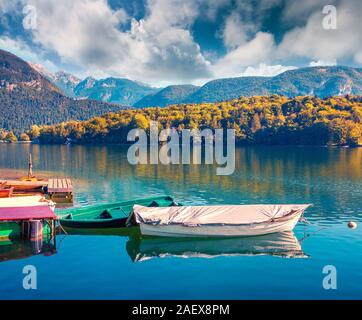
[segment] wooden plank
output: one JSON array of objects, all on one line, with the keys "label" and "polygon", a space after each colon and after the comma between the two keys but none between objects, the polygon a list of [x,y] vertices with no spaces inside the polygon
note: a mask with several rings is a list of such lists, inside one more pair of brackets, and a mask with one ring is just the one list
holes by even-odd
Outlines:
[{"label": "wooden plank", "polygon": [[72,183],[70,179],[67,179],[67,183],[68,187],[69,188],[73,190],[73,188]]},{"label": "wooden plank", "polygon": [[71,183],[69,179],[50,179],[49,181],[48,192],[51,193],[73,192],[73,188]]}]

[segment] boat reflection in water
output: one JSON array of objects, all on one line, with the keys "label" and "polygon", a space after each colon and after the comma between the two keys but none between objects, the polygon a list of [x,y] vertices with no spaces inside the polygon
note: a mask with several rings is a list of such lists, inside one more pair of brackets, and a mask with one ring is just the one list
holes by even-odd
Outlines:
[{"label": "boat reflection in water", "polygon": [[43,254],[45,256],[50,256],[57,253],[56,246],[56,242],[54,238],[50,239],[39,238],[33,241],[14,240],[0,241],[0,263],[3,262],[13,260],[18,260],[30,257],[31,256]]},{"label": "boat reflection in water", "polygon": [[70,235],[83,235],[94,236],[107,236],[136,237],[141,235],[138,227],[116,228],[101,228],[99,229],[95,228],[91,229],[83,228],[71,228],[62,226],[62,227],[58,229],[61,234]]},{"label": "boat reflection in water", "polygon": [[248,256],[267,255],[288,258],[309,258],[302,250],[301,244],[292,231],[285,232],[253,237],[235,238],[172,238],[150,237],[143,238],[137,237],[131,237],[126,245],[127,251],[133,262],[139,262],[155,258],[175,257],[186,258],[191,258],[195,257],[202,258],[210,258],[222,256]]}]

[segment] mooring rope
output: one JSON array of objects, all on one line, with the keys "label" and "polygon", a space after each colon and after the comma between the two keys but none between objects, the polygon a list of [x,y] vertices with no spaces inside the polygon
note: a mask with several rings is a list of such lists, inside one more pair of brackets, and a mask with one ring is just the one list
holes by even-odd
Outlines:
[{"label": "mooring rope", "polygon": [[69,235],[68,234],[64,228],[63,228],[61,224],[60,219],[57,220],[59,224],[59,226],[64,233],[65,235]]}]

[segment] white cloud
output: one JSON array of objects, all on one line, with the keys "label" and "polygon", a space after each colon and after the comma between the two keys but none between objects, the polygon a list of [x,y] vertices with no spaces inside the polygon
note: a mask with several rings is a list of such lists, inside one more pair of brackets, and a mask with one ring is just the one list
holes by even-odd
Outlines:
[{"label": "white cloud", "polygon": [[298,0],[289,0],[285,2],[285,7],[282,13],[282,17],[284,21],[293,24],[302,22],[306,22],[311,15],[312,14],[317,11],[322,11],[323,6],[328,5],[335,4],[337,0],[302,0],[304,1]]},{"label": "white cloud", "polygon": [[309,66],[313,67],[324,66],[336,66],[337,64],[338,63],[334,60],[335,61],[326,61],[322,60],[318,60],[316,61],[311,61],[309,64]]},{"label": "white cloud", "polygon": [[18,9],[18,7],[21,2],[21,0],[2,0],[0,3],[0,13],[3,13],[1,14],[12,12]]},{"label": "white cloud", "polygon": [[252,65],[256,65],[261,63],[265,63],[269,61],[272,55],[275,48],[274,38],[271,34],[262,32],[258,32],[255,37],[251,40],[247,42],[242,44],[235,49],[230,51],[223,57],[216,62],[211,68],[215,77],[229,77],[240,76],[246,67]]},{"label": "white cloud", "polygon": [[[154,84],[196,82],[201,79],[241,76],[247,67],[271,62],[275,49],[274,35],[264,32],[254,32],[256,28],[252,23],[243,21],[240,15],[232,14],[227,18],[224,28],[223,37],[225,45],[229,50],[224,56],[211,64],[201,52],[191,33],[191,27],[197,17],[204,13],[199,11],[206,7],[208,12],[224,6],[227,1],[221,0],[213,6],[203,0],[194,1],[188,0],[149,0],[146,7],[146,14],[141,20],[131,19],[131,28],[125,31],[120,28],[129,18],[123,10],[112,11],[106,0],[84,0],[80,1],[64,0],[60,3],[54,0],[28,0],[37,8],[38,28],[33,32],[34,40],[46,48],[54,50],[65,63],[74,63],[83,65],[85,74],[103,76],[121,76]],[[262,69],[255,70],[260,75],[267,75],[278,72],[274,67]],[[252,68],[246,72],[253,72]]]},{"label": "white cloud", "polygon": [[266,1],[262,0],[257,8],[258,12],[256,21],[252,19],[254,11],[255,11],[252,2],[247,2],[239,3],[234,11],[226,18],[222,34],[222,38],[225,46],[229,51],[213,65],[211,67],[214,77],[218,78],[221,77],[258,76],[273,76],[288,70],[293,69],[296,67],[277,65],[267,65],[274,61],[275,55],[276,45],[274,37],[271,33],[259,31],[260,18],[267,9],[280,3],[280,0]]},{"label": "white cloud", "polygon": [[43,65],[48,70],[53,72],[59,69],[49,60],[42,58],[41,54],[36,53],[25,43],[19,39],[11,39],[6,36],[0,37],[0,49],[4,50],[9,51],[19,57],[26,61],[35,63]]},{"label": "white cloud", "polygon": [[201,9],[203,13],[206,13],[206,17],[210,20],[215,20],[217,16],[219,10],[228,5],[229,5],[231,0],[214,0],[210,1],[206,0],[198,0],[202,6],[202,9]]},{"label": "white cloud", "polygon": [[226,20],[225,25],[223,32],[223,40],[226,47],[234,49],[243,44],[247,41],[247,33],[249,28],[250,30],[250,26],[242,22],[239,15],[235,12],[231,14],[230,14]]},{"label": "white cloud", "polygon": [[357,63],[362,64],[362,50],[358,52],[354,55],[354,59]]},{"label": "white cloud", "polygon": [[54,50],[61,58],[67,61],[72,60],[81,63],[85,61],[92,64],[98,61],[101,63],[113,58],[117,45],[125,45],[124,41],[120,36],[116,27],[126,20],[126,13],[122,10],[112,11],[105,0],[86,0],[78,1],[66,0],[60,1],[28,0],[37,9],[37,28],[33,31],[34,41],[40,44],[45,48]]},{"label": "white cloud", "polygon": [[257,67],[250,66],[246,68],[244,72],[242,72],[240,76],[263,76],[272,77],[282,73],[286,71],[295,69],[297,68],[293,66],[273,65],[267,65],[262,63]]},{"label": "white cloud", "polygon": [[359,0],[346,0],[341,2],[337,9],[337,17],[338,25],[337,29],[327,30],[323,28],[322,23],[324,16],[322,12],[322,6],[312,14],[310,16],[305,26],[301,27],[295,28],[289,32],[284,36],[283,40],[278,49],[280,56],[284,58],[299,57],[309,58],[314,60],[329,61],[337,61],[341,59],[357,58],[354,53],[362,51],[362,20],[359,15],[362,11],[362,2]]},{"label": "white cloud", "polygon": [[189,28],[198,15],[198,8],[194,1],[166,0],[149,0],[145,17],[138,21],[132,18],[130,30],[123,31],[121,27],[129,18],[124,10],[112,10],[106,0],[84,0],[80,1],[66,0],[60,1],[29,0],[37,9],[37,29],[33,31],[34,41],[43,47],[55,51],[64,63],[76,63],[83,66],[87,73],[102,70],[104,74],[117,76],[121,76],[154,83],[158,80],[179,81],[189,81],[199,76],[211,76],[208,69],[209,63],[202,55],[198,44],[194,41]]},{"label": "white cloud", "polygon": [[[281,61],[288,61],[288,66],[295,61],[310,61],[310,66],[334,65],[342,59],[353,60],[358,63],[362,63],[362,21],[359,16],[362,11],[362,0],[289,0],[260,0],[256,2],[252,0],[235,1],[229,0],[147,0],[145,17],[138,20],[128,16],[124,9],[115,10],[111,8],[107,0],[0,0],[0,12],[15,12],[21,14],[19,3],[34,5],[37,10],[37,29],[26,33],[28,43],[33,41],[36,54],[18,36],[11,39],[5,35],[0,36],[0,46],[30,61],[47,64],[48,68],[53,69],[54,65],[42,58],[47,52],[47,57],[58,55],[64,65],[79,66],[84,75],[91,75],[100,77],[115,76],[126,77],[157,85],[175,83],[198,83],[215,78],[253,75],[260,76],[272,76],[294,67],[280,65]],[[217,21],[226,52],[222,57],[201,50],[193,35],[193,24],[198,19],[207,19],[215,21],[222,8],[232,5],[232,10],[223,22]],[[284,35],[281,44],[276,43],[274,36],[263,23],[271,17],[271,9],[284,8],[282,14],[284,25],[278,29],[284,32],[286,27],[295,26]],[[337,2],[338,30],[323,30],[322,25],[322,9],[324,4]]]}]

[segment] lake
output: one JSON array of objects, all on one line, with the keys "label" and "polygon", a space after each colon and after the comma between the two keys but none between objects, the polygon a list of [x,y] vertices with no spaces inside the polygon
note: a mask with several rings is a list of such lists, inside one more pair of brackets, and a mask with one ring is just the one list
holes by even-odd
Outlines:
[{"label": "lake", "polygon": [[[288,239],[273,238],[265,239],[212,239],[199,241],[156,239],[150,240],[119,234],[57,235],[55,249],[47,244],[25,243],[0,242],[0,299],[338,299],[362,299],[362,148],[286,147],[237,147],[236,152],[236,170],[231,176],[216,176],[216,165],[130,165],[127,161],[125,146],[59,146],[8,144],[0,144],[0,177],[14,177],[26,174],[28,153],[32,152],[35,174],[44,177],[70,177],[74,183],[76,206],[166,194],[185,204],[201,205],[208,204],[301,203],[312,203],[305,216],[311,224],[299,223]],[[24,290],[22,284],[24,276],[23,268],[28,265],[35,266],[37,271],[37,290]],[[328,290],[323,287],[324,266],[333,266],[337,272],[337,288]],[[294,238],[299,240],[303,254],[293,254],[297,243],[290,243]],[[277,255],[277,250],[290,245],[289,254]],[[346,226],[351,219],[360,225],[354,231]]]}]

